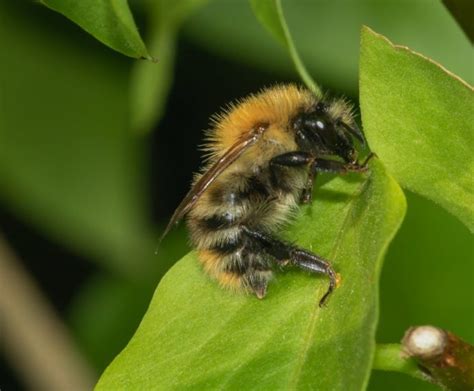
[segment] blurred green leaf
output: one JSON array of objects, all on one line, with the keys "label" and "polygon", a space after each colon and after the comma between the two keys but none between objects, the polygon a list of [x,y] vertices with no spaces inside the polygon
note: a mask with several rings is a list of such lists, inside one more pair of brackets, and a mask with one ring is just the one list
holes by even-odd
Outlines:
[{"label": "blurred green leaf", "polygon": [[[471,44],[440,1],[429,2],[425,0],[376,2],[372,0],[342,1],[288,1],[283,1],[285,17],[300,55],[310,74],[317,82],[325,87],[345,92],[357,97],[358,79],[359,35],[361,26],[365,24],[398,41],[402,42],[440,62],[469,82],[474,82],[474,76],[472,69],[473,54]],[[251,64],[272,74],[277,78],[296,77],[293,66],[283,47],[270,37],[259,24],[246,1],[213,1],[191,16],[184,29],[187,38],[220,55],[231,58],[236,61]],[[222,37],[226,38],[226,44],[222,45]]]},{"label": "blurred green leaf", "polygon": [[[451,214],[431,201],[417,194],[407,192],[407,215],[397,235],[391,244],[385,260],[380,283],[381,289],[380,319],[377,334],[377,341],[384,342],[400,341],[406,329],[411,326],[421,324],[435,324],[447,329],[453,330],[467,341],[474,341],[474,299],[472,292],[474,269],[474,242],[468,228]],[[400,374],[386,372],[382,373],[375,371],[372,375],[369,390],[378,391],[382,389],[386,391],[435,391],[440,389],[435,386]]]},{"label": "blurred green leaf", "polygon": [[371,377],[369,385],[367,389],[369,391],[378,391],[382,390],[387,391],[440,391],[439,387],[426,381],[414,378],[403,373],[388,371],[373,371]]},{"label": "blurred green leaf", "polygon": [[[472,292],[474,273],[474,242],[468,229],[450,213],[436,205],[432,201],[411,192],[407,192],[408,208],[407,216],[398,234],[390,248],[382,275],[382,297],[381,318],[379,338],[381,342],[400,341],[405,330],[411,326],[426,323],[453,330],[464,339],[474,342],[474,317],[469,315],[474,313],[474,299]],[[403,286],[399,285],[403,279]]]},{"label": "blurred green leaf", "polygon": [[126,0],[40,0],[41,3],[54,10],[62,14],[77,24],[101,42],[113,49],[123,54],[131,57],[151,59],[141,38]]},{"label": "blurred green leaf", "polygon": [[78,342],[86,356],[100,374],[107,365],[115,357],[131,338],[145,312],[158,281],[173,264],[190,250],[186,242],[185,227],[181,226],[169,233],[165,241],[161,244],[157,255],[153,250],[156,246],[158,234],[154,235],[141,252],[137,252],[134,258],[149,259],[148,266],[138,278],[123,276],[99,274],[91,277],[81,288],[70,305],[68,311],[68,317]]},{"label": "blurred green leaf", "polygon": [[474,3],[470,1],[466,0],[443,0],[443,2],[446,7],[459,24],[465,33],[472,43],[474,43],[474,25],[472,22],[472,16],[474,13]]},{"label": "blurred green leaf", "polygon": [[285,20],[281,16],[283,15],[279,12],[281,9],[281,2],[276,0],[249,0],[251,6],[255,15],[262,25],[269,30],[272,35],[283,45],[288,47],[288,44],[293,42],[288,42],[285,30],[288,31]]},{"label": "blurred green leaf", "polygon": [[258,19],[275,37],[278,40],[286,47],[301,78],[309,89],[314,92],[317,96],[322,96],[322,92],[319,86],[314,81],[309,74],[301,60],[292,38],[286,22],[280,0],[249,0],[255,14]]},{"label": "blurred green leaf", "polygon": [[0,26],[0,44],[9,55],[3,57],[0,63],[0,198],[24,221],[37,227],[45,234],[85,255],[127,274],[144,273],[143,238],[149,239],[144,199],[143,145],[131,136],[127,124],[129,63],[117,56],[111,56],[101,45],[91,46],[89,41],[78,35],[69,23],[32,3],[2,2],[0,8],[3,17]]},{"label": "blurred green leaf", "polygon": [[298,243],[331,259],[342,277],[342,283],[330,299],[327,308],[320,309],[317,304],[327,286],[327,282],[297,271],[279,274],[266,299],[261,301],[249,296],[224,291],[204,275],[193,253],[179,261],[163,279],[137,332],[125,349],[106,370],[96,389],[180,389],[185,388],[208,389],[326,389],[334,390],[361,389],[368,379],[374,347],[374,337],[377,314],[378,277],[384,252],[400,224],[405,210],[404,196],[396,183],[387,175],[379,162],[374,161],[368,177],[354,176],[334,179],[317,190],[316,199],[313,205],[303,210],[288,236],[298,239]]},{"label": "blurred green leaf", "polygon": [[360,77],[360,95],[362,118],[366,134],[371,146],[400,184],[433,200],[441,205],[456,216],[474,232],[474,184],[473,177],[474,161],[472,153],[474,149],[473,127],[474,119],[474,91],[469,85],[434,62],[404,47],[394,46],[384,37],[366,28],[362,29]]},{"label": "blurred green leaf", "polygon": [[156,53],[157,59],[156,63],[140,62],[134,65],[131,76],[131,129],[141,133],[151,131],[155,122],[162,116],[165,109],[166,99],[173,80],[173,70],[178,30],[185,19],[196,9],[204,4],[208,0],[183,0],[175,1],[163,0],[158,2],[147,2],[143,5],[146,9],[150,31],[147,38],[148,46],[152,52]]},{"label": "blurred green leaf", "polygon": [[133,334],[146,309],[153,291],[154,281],[132,281],[128,279],[104,275],[96,275],[86,282],[72,304],[69,313],[74,333],[78,342],[89,361],[99,372],[103,370],[113,357],[118,354]]}]

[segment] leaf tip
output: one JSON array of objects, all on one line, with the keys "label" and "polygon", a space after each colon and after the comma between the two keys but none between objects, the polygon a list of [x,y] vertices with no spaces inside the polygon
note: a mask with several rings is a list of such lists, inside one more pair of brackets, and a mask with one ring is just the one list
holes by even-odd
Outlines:
[{"label": "leaf tip", "polygon": [[138,59],[141,60],[145,60],[149,61],[153,63],[158,63],[158,59],[155,57],[148,54],[146,54],[144,55],[139,57]]},{"label": "leaf tip", "polygon": [[372,30],[369,26],[365,25],[362,25],[361,30],[361,34],[368,34],[372,33],[373,34],[375,33],[373,29]]}]

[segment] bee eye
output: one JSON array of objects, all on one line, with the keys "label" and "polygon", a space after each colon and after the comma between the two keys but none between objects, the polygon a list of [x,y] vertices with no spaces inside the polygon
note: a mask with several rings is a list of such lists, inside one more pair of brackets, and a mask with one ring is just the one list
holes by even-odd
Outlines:
[{"label": "bee eye", "polygon": [[320,120],[316,120],[315,124],[317,128],[322,130],[326,128],[326,123],[324,121]]},{"label": "bee eye", "polygon": [[311,118],[307,119],[304,121],[304,125],[308,128],[314,131],[323,130],[327,129],[328,125],[326,121],[324,119],[317,116],[316,118]]}]

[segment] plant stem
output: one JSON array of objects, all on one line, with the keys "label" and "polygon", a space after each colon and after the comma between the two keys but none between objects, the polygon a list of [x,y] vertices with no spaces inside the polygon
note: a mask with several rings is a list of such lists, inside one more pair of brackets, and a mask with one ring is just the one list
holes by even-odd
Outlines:
[{"label": "plant stem", "polygon": [[372,369],[399,372],[439,385],[441,388],[452,391],[472,391],[474,387],[474,347],[448,331],[431,326],[419,326],[408,329],[401,344],[381,344],[377,345]]},{"label": "plant stem", "polygon": [[373,369],[378,370],[400,372],[425,381],[430,379],[419,369],[415,360],[403,354],[403,348],[401,344],[377,344],[373,364]]},{"label": "plant stem", "polygon": [[296,69],[303,81],[309,89],[313,91],[316,96],[321,97],[323,96],[321,89],[314,81],[307,70],[302,61],[295,46],[284,15],[281,3],[281,0],[275,0],[277,10],[281,26],[284,34],[287,47]]},{"label": "plant stem", "polygon": [[17,370],[28,389],[57,391],[61,390],[78,391],[91,389],[95,381],[95,376],[83,358],[78,352],[66,327],[58,317],[42,293],[23,267],[1,235],[0,236],[0,302],[2,347],[7,358],[13,367]]},{"label": "plant stem", "polygon": [[408,329],[402,341],[404,354],[415,359],[418,365],[423,371],[429,375],[433,382],[448,390],[455,391],[472,391],[474,388],[474,346],[468,343],[449,331],[445,330],[429,325],[419,326]]}]

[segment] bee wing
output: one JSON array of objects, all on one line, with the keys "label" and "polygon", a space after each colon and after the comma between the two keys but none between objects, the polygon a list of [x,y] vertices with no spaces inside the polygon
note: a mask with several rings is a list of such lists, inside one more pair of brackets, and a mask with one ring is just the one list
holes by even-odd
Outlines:
[{"label": "bee wing", "polygon": [[246,133],[223,154],[201,177],[194,185],[179,205],[173,214],[159,242],[164,238],[174,225],[178,223],[192,208],[210,184],[212,184],[219,175],[251,146],[258,141],[268,126],[266,125],[261,125]]}]

